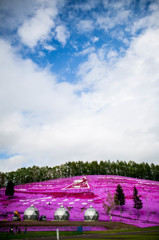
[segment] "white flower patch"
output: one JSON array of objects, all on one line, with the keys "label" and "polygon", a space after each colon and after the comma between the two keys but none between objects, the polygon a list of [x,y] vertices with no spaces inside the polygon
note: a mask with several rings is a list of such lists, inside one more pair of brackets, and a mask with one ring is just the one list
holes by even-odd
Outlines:
[{"label": "white flower patch", "polygon": [[87,201],[92,202],[94,200],[89,200]]},{"label": "white flower patch", "polygon": [[75,201],[79,201],[81,199],[75,199]]},{"label": "white flower patch", "polygon": [[87,203],[82,203],[82,205],[87,205]]},{"label": "white flower patch", "polygon": [[70,202],[69,204],[74,204],[74,202]]},{"label": "white flower patch", "polygon": [[64,199],[63,201],[68,201],[68,199]]},{"label": "white flower patch", "polygon": [[58,205],[63,205],[63,203],[58,203]]}]

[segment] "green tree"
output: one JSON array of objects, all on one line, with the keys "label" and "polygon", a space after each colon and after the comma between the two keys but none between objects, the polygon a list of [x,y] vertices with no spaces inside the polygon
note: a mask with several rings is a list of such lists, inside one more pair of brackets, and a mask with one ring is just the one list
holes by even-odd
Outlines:
[{"label": "green tree", "polygon": [[119,183],[116,189],[116,198],[118,201],[120,205],[125,205],[125,195],[121,185]]},{"label": "green tree", "polygon": [[105,162],[101,161],[100,160],[99,167],[99,174],[101,175],[105,175],[106,173],[105,166]]},{"label": "green tree", "polygon": [[33,182],[50,180],[51,179],[55,179],[63,177],[69,177],[85,175],[118,175],[130,177],[140,178],[152,180],[159,181],[159,165],[155,165],[152,163],[149,167],[149,163],[142,163],[138,164],[132,161],[127,162],[117,160],[116,162],[112,162],[109,160],[107,161],[101,161],[98,163],[97,161],[87,162],[80,161],[76,162],[69,162],[60,166],[51,167],[45,166],[47,167],[41,167],[36,166],[25,168],[21,168],[11,172],[4,173],[0,173],[0,187],[4,186],[6,182],[12,179],[15,185],[23,184]]},{"label": "green tree", "polygon": [[116,189],[115,198],[115,204],[120,206],[120,215],[121,217],[122,206],[125,205],[125,195],[121,185],[119,183]]},{"label": "green tree", "polygon": [[159,181],[159,165],[156,165],[155,168],[155,173],[156,171],[155,176],[155,180],[158,181]]},{"label": "green tree", "polygon": [[138,217],[139,219],[139,208],[140,210],[143,206],[142,200],[139,198],[142,196],[138,195],[138,189],[137,191],[136,187],[134,187],[133,196],[134,205],[133,208],[137,209]]},{"label": "green tree", "polygon": [[147,179],[152,180],[152,175],[151,168],[147,162],[145,165],[145,171],[144,178]]},{"label": "green tree", "polygon": [[98,175],[99,170],[99,166],[97,161],[92,161],[90,165],[91,176],[92,175]]},{"label": "green tree", "polygon": [[114,162],[112,162],[111,165],[111,170],[113,175],[117,175],[117,164]]},{"label": "green tree", "polygon": [[1,172],[0,173],[0,188],[4,187],[5,185],[6,178],[6,174]]},{"label": "green tree", "polygon": [[156,168],[154,164],[152,162],[151,164],[151,170],[152,176],[152,180],[156,180],[155,176],[156,174]]},{"label": "green tree", "polygon": [[5,192],[5,195],[8,196],[13,196],[14,194],[14,182],[13,184],[12,180],[10,180],[7,185]]}]

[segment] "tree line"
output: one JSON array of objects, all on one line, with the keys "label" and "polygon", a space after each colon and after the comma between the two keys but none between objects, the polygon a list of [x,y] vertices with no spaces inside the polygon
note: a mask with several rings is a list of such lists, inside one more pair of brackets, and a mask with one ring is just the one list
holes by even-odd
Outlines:
[{"label": "tree line", "polygon": [[108,160],[109,161],[103,161],[97,162],[99,161],[85,162],[81,161],[73,162],[68,162],[59,166],[51,167],[45,166],[47,167],[40,167],[36,166],[25,168],[21,168],[14,171],[4,173],[0,171],[0,187],[4,187],[10,179],[13,181],[15,185],[23,184],[27,183],[44,181],[54,179],[85,175],[117,175],[136,178],[153,180],[155,181],[159,181],[159,165],[150,164],[142,162],[143,163],[137,163],[133,161],[125,162],[127,161],[121,161],[117,160],[116,162]]}]

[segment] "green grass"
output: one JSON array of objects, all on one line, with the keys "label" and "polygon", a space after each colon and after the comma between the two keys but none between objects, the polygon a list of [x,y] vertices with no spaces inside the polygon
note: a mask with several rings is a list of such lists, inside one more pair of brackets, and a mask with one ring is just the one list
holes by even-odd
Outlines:
[{"label": "green grass", "polygon": [[[34,232],[28,231],[25,235],[23,232],[19,234],[18,233],[13,235],[14,234],[11,234],[7,232],[0,232],[0,239],[19,239],[32,238],[43,237],[47,237],[56,236],[56,232],[54,231],[39,231],[35,232],[34,230]],[[82,233],[74,231],[61,231],[60,234],[60,236],[66,236],[81,235]]]},{"label": "green grass", "polygon": [[[117,236],[103,237],[98,238],[99,239],[103,239],[112,240],[112,239],[117,240],[118,238],[118,240],[122,239],[125,240],[123,239],[134,240],[159,240],[159,235],[154,236],[150,235],[133,235],[135,236],[129,235],[115,235]],[[88,238],[82,238],[82,240],[96,240],[98,239],[97,238],[90,238],[92,239]],[[81,240],[80,238],[71,238],[71,240]]]},{"label": "green grass", "polygon": [[[100,231],[95,231],[83,232],[83,234],[85,238],[81,238],[84,240],[88,240],[107,239],[120,239],[139,240],[159,240],[159,232],[156,232],[159,230],[159,226],[157,227],[142,228],[134,229],[127,229]],[[22,231],[22,233],[14,235],[12,235],[9,233],[4,232],[0,232],[0,239],[6,240],[17,239],[25,239],[43,237],[49,237],[56,236],[56,232],[54,231],[30,232],[28,231],[25,235]],[[82,234],[80,232],[72,231],[60,231],[60,236],[73,236]],[[112,235],[107,235],[101,236],[98,238],[94,236],[93,238],[94,233],[97,237],[97,234],[110,234]],[[92,238],[87,238],[87,234],[92,234]],[[70,238],[73,240],[79,240],[81,239],[79,235],[79,238]],[[145,233],[143,232],[146,231],[152,231],[154,232]],[[134,232],[134,235],[132,234],[127,233],[130,232]],[[113,235],[113,234],[117,234],[118,235]],[[140,234],[139,232],[140,230]]]},{"label": "green grass", "polygon": [[[116,240],[114,239],[120,239],[118,240],[122,239],[125,240],[123,239],[134,240],[159,240],[159,233],[148,233],[150,234],[146,233],[147,234],[142,233],[144,234],[137,234],[131,235],[133,234],[119,235],[101,236],[98,238],[93,238],[93,235],[92,238],[86,238],[88,237],[82,238],[83,239],[82,240],[93,240],[102,239],[108,239],[112,240],[112,239]],[[70,240],[81,240],[80,238],[73,238]]]},{"label": "green grass", "polygon": [[159,230],[159,226],[153,226],[155,227],[140,228],[136,228],[122,229],[109,230],[101,231],[85,231],[85,233],[93,234],[96,233],[112,233],[127,232],[133,232],[144,231]]}]

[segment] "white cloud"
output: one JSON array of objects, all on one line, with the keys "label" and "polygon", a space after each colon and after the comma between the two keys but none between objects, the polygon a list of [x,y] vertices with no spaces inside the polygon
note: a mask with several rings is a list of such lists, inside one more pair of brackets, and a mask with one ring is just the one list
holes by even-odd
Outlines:
[{"label": "white cloud", "polygon": [[10,158],[6,160],[7,159],[1,159],[0,162],[1,166],[3,166],[3,172],[5,172],[16,171],[17,169],[22,167],[23,166],[28,162],[28,158],[25,158],[25,156],[16,155],[12,157],[10,157]]},{"label": "white cloud", "polygon": [[139,19],[132,24],[132,26],[131,26],[126,30],[131,31],[132,34],[136,34],[137,31],[149,28],[156,29],[159,27],[159,22],[155,20],[158,19],[159,9],[159,3],[158,5],[152,4],[150,6],[151,10],[151,14],[148,15],[143,17],[144,18]]},{"label": "white cloud", "polygon": [[49,51],[55,51],[56,49],[56,48],[50,45],[45,45],[44,48]]},{"label": "white cloud", "polygon": [[127,0],[127,1],[124,0],[116,1],[102,0],[103,4],[106,9],[112,9],[116,11],[120,10],[129,6],[131,6],[129,5],[133,2],[131,0]]},{"label": "white cloud", "polygon": [[[33,48],[39,43],[43,44],[46,40],[50,40],[53,35],[55,35],[54,31],[57,23],[57,17],[59,12],[65,4],[64,0],[56,0],[52,1],[46,0],[45,1],[39,0],[34,1],[28,0],[12,0],[14,1],[6,0],[2,0],[1,6],[0,19],[0,28],[2,29],[4,28],[10,30],[17,30],[17,33],[20,38],[21,42],[28,47]],[[60,26],[56,28],[56,38],[63,44],[65,43],[67,38],[68,38],[69,34],[65,26]]]},{"label": "white cloud", "polygon": [[[26,60],[24,61],[20,58],[15,56],[12,48],[2,40],[0,42],[2,48],[1,52],[3,57],[0,58],[0,62],[2,67],[1,72],[1,84],[0,95],[1,101],[5,103],[0,106],[1,111],[6,111],[6,112],[11,110],[15,111],[22,110],[32,111],[36,108],[37,110],[41,108],[41,104],[44,106],[49,106],[47,102],[51,96],[51,89],[54,88],[54,84],[56,80],[55,76],[50,76],[44,69],[43,71],[35,64],[30,60]],[[10,71],[7,70],[9,67]],[[23,99],[23,101],[20,100]]]},{"label": "white cloud", "polygon": [[60,25],[56,27],[55,31],[56,35],[56,39],[60,42],[61,42],[63,46],[65,46],[66,42],[70,35],[68,30],[67,29],[64,25]]},{"label": "white cloud", "polygon": [[117,57],[119,56],[118,52],[114,50],[110,50],[107,55],[107,57],[109,61],[109,63],[113,63],[114,60],[117,61]]},{"label": "white cloud", "polygon": [[118,1],[114,1],[102,0],[103,5],[104,7],[107,11],[103,14],[96,14],[96,23],[100,28],[105,30],[106,32],[114,28],[115,27],[122,25],[129,25],[129,18],[131,18],[132,14],[131,6],[132,2],[131,0],[129,1],[123,1],[125,0]]},{"label": "white cloud", "polygon": [[78,31],[82,33],[84,33],[92,31],[94,28],[93,21],[91,20],[80,20],[78,24],[77,25]]},{"label": "white cloud", "polygon": [[40,57],[44,57],[45,55],[43,51],[39,51],[38,56]]},{"label": "white cloud", "polygon": [[13,1],[7,0],[1,0],[0,3],[0,9],[1,7],[0,16],[0,28],[3,29],[12,30],[16,30],[18,26],[24,22],[26,18],[27,18],[32,15],[33,15],[36,10],[41,4],[41,0],[31,1],[33,0],[22,0],[24,1],[18,0],[11,0]]},{"label": "white cloud", "polygon": [[82,77],[84,85],[86,85],[87,89],[89,86],[89,88],[93,86],[96,87],[96,83],[98,82],[99,83],[103,78],[103,73],[107,74],[106,73],[106,66],[104,62],[100,61],[96,53],[91,53],[88,58],[88,62],[81,64],[79,70],[78,75]]},{"label": "white cloud", "polygon": [[95,48],[93,47],[89,47],[77,53],[76,55],[87,55],[94,52],[95,50]]},{"label": "white cloud", "polygon": [[[55,154],[52,151],[52,146],[56,140],[56,126],[58,129],[62,123],[63,126],[65,120],[72,115],[77,114],[79,109],[77,106],[78,102],[74,93],[77,87],[67,83],[57,83],[54,75],[50,73],[49,69],[45,69],[43,70],[39,68],[30,60],[24,60],[18,56],[16,54],[11,46],[6,42],[0,39],[1,55],[0,59],[1,69],[1,77],[0,84],[1,84],[0,93],[0,150],[5,151],[10,155],[19,155],[28,159],[34,159],[36,164],[42,164],[43,161],[40,155],[44,157],[45,153],[48,152],[48,156],[46,160]],[[47,139],[45,144],[43,140],[44,135]],[[6,165],[9,164],[10,160],[5,160]],[[60,140],[63,136],[59,136]]]},{"label": "white cloud", "polygon": [[25,21],[23,25],[18,29],[18,33],[20,37],[22,42],[26,45],[32,48],[36,46],[39,40],[41,42],[48,38],[50,33],[51,33],[51,29],[55,26],[54,19],[57,14],[57,10],[56,7],[54,8],[44,8],[38,9],[33,17],[26,20]]},{"label": "white cloud", "polygon": [[94,54],[91,54],[87,62],[81,65],[79,72],[83,81],[83,85],[88,87],[93,86],[93,92],[82,93],[82,98],[81,99],[90,111],[95,114],[98,120],[93,128],[93,133],[96,139],[96,149],[103,151],[103,156],[105,151],[107,158],[111,159],[114,158],[126,159],[153,161],[157,163],[159,151],[158,132],[151,132],[151,128],[155,125],[155,129],[158,129],[158,123],[159,113],[157,104],[159,91],[158,86],[159,72],[158,68],[159,60],[159,37],[159,31],[148,30],[147,32],[134,40],[127,52],[126,56],[120,59],[116,64],[111,66],[104,61],[99,59],[98,55]]},{"label": "white cloud", "polygon": [[92,40],[93,44],[94,43],[99,41],[99,38],[95,36]]},{"label": "white cloud", "polygon": [[76,2],[74,6],[73,4],[73,8],[77,10],[79,10],[79,9],[83,11],[89,11],[96,8],[99,4],[99,0],[92,0],[90,1],[85,1],[81,3],[77,2],[77,4]]},{"label": "white cloud", "polygon": [[97,15],[96,18],[97,22],[96,22],[99,27],[105,30],[106,31],[107,31],[114,28],[115,26],[122,25],[126,23],[130,14],[130,11],[129,10],[121,9],[120,11],[116,12],[117,13],[113,15],[115,16],[111,16],[111,14],[106,15],[108,16]]}]

